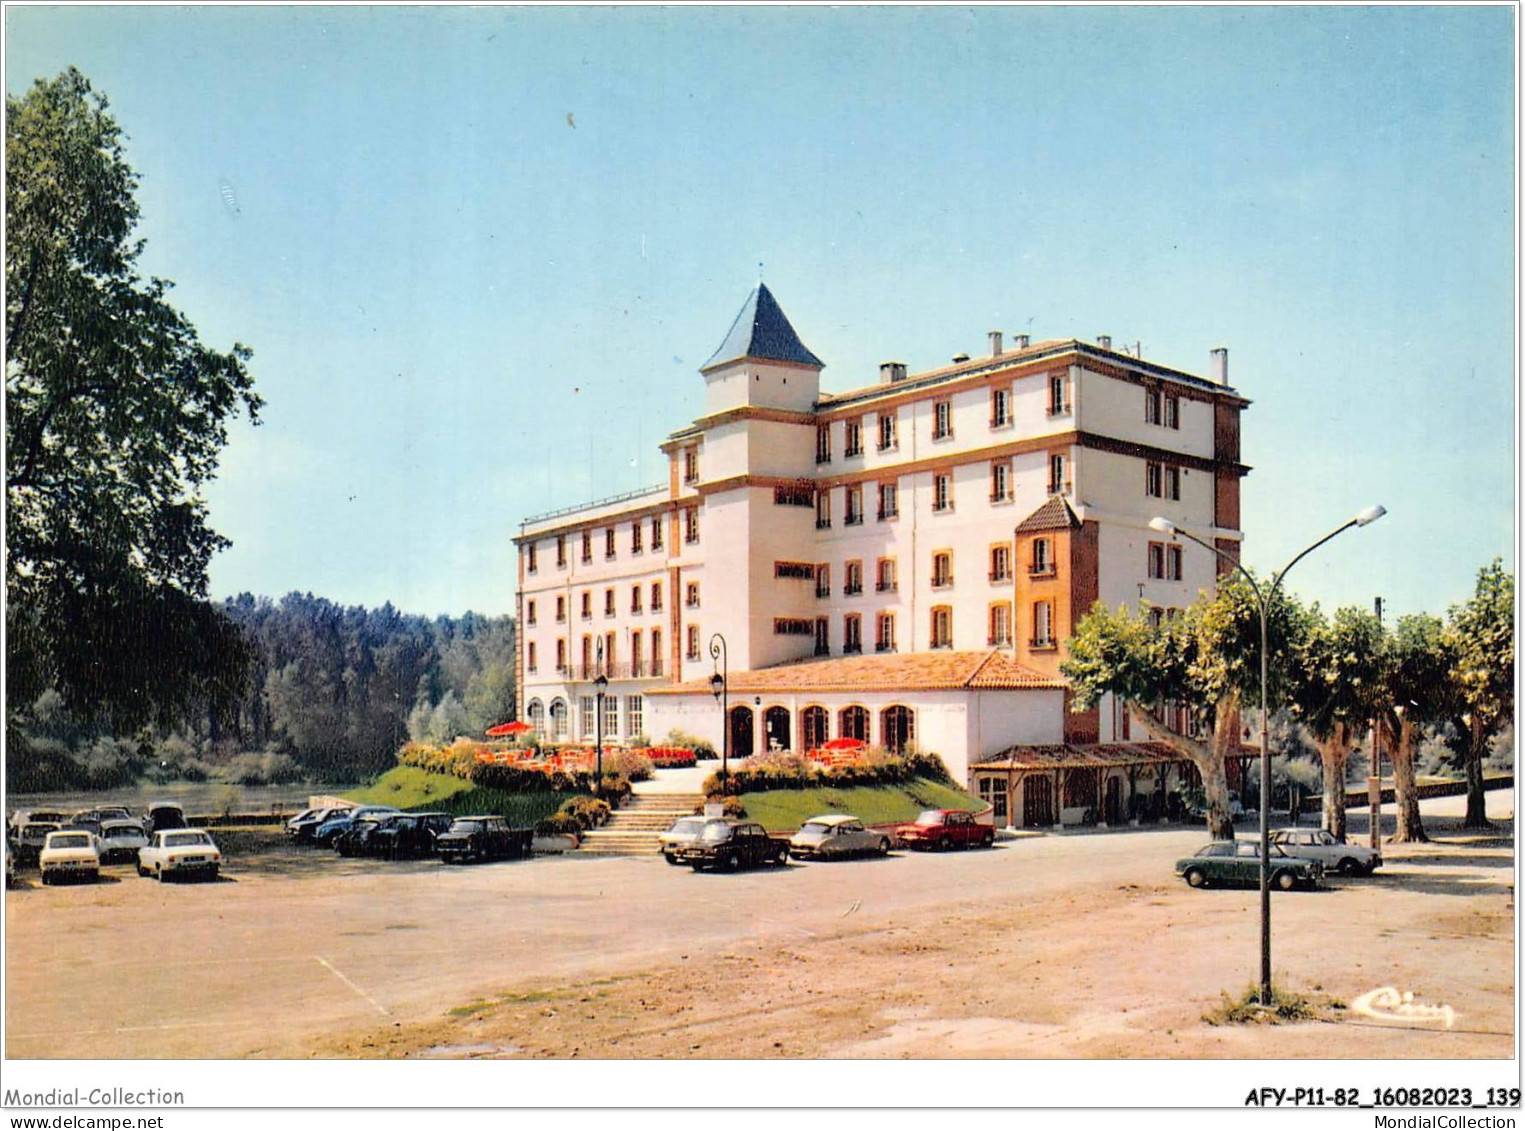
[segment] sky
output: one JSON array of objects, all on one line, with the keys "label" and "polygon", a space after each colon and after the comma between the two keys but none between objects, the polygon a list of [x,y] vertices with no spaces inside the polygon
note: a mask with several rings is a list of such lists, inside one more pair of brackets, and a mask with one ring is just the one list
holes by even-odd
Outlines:
[{"label": "sky", "polygon": [[838,391],[873,382],[887,358],[924,370],[986,349],[985,331],[1141,342],[1146,359],[1205,375],[1211,348],[1229,347],[1231,384],[1253,401],[1243,420],[1245,562],[1269,571],[1371,502],[1390,514],[1306,558],[1287,583],[1306,600],[1438,613],[1469,595],[1477,569],[1498,554],[1514,564],[1515,441],[1514,9],[1510,7],[348,8],[25,7],[6,7],[5,88],[12,96],[74,64],[109,98],[140,180],[144,270],[176,282],[171,298],[215,348],[246,343],[265,408],[260,426],[236,425],[208,497],[212,525],[234,542],[212,564],[212,595],[307,593],[428,614],[511,611],[516,573],[511,540],[524,516],[665,481],[661,439],[700,413],[703,363],[762,276]]}]

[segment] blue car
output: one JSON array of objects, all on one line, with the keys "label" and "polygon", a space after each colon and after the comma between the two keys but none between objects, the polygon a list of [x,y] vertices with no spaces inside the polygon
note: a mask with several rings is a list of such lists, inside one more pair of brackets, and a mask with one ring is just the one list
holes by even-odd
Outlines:
[{"label": "blue car", "polygon": [[398,814],[402,811],[396,807],[371,805],[353,808],[333,815],[317,827],[312,836],[314,843],[324,846],[332,846],[336,837],[348,830],[355,820],[362,817],[387,814]]}]

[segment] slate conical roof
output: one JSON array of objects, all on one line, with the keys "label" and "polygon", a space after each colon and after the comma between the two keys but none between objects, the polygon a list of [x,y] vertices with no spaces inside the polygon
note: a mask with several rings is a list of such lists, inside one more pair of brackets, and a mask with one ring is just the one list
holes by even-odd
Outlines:
[{"label": "slate conical roof", "polygon": [[700,372],[743,358],[782,361],[824,369],[824,363],[804,345],[767,287],[760,283],[743,305],[724,341],[714,355],[700,367]]}]

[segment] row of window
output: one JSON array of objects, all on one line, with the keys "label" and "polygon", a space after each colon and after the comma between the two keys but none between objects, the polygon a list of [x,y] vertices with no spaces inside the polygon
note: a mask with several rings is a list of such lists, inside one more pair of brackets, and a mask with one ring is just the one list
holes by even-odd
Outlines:
[{"label": "row of window", "polygon": [[[862,705],[850,705],[837,711],[837,737],[873,742],[892,750],[901,750],[915,738],[915,712],[907,705],[893,704],[879,712],[879,735],[871,734],[872,713]],[[634,738],[644,733],[644,703],[641,695],[609,695],[604,697],[602,719],[598,714],[597,696],[579,697],[580,738],[593,740],[601,731],[604,738]],[[566,700],[557,696],[548,707],[537,697],[527,703],[526,717],[537,736],[546,736],[551,741],[565,741],[570,737],[569,710]],[[814,704],[800,711],[800,741],[802,749],[816,749],[831,740],[829,711]],[[760,713],[766,737],[786,748],[793,745],[790,710],[775,704]],[[749,706],[739,705],[732,708],[729,726],[749,739],[756,717]]]},{"label": "row of window", "polygon": [[[1013,499],[1013,470],[1011,458],[991,461],[989,470],[990,500],[992,504],[1008,503]],[[954,475],[952,469],[933,471],[932,510],[940,514],[954,510]],[[862,525],[866,516],[863,484],[850,484],[844,487],[844,526]],[[877,483],[877,521],[888,521],[898,517],[898,479]],[[1071,488],[1067,457],[1060,452],[1049,456],[1048,494],[1068,494]],[[832,491],[828,489],[816,492],[816,529],[829,529],[833,526]],[[789,502],[781,503],[783,488],[775,490],[775,501],[784,505],[797,505],[795,489],[790,487],[788,496]]]},{"label": "row of window", "polygon": [[[639,555],[645,552],[648,520],[636,519],[629,523],[629,547],[631,555]],[[699,515],[697,505],[683,508],[684,541],[690,544],[699,542]],[[664,548],[663,527],[663,515],[654,515],[649,520],[649,540],[652,551],[659,551]],[[594,532],[590,529],[581,532],[580,560],[584,564],[592,563],[594,556]],[[616,526],[609,526],[603,530],[604,560],[613,560],[617,557]],[[568,536],[563,534],[555,537],[556,568],[563,569],[569,565]],[[525,545],[526,571],[532,574],[538,572],[538,543],[530,542]]]},{"label": "row of window", "polygon": [[1149,542],[1147,550],[1147,575],[1150,579],[1181,580],[1183,575],[1183,561],[1182,546],[1157,542]]},{"label": "row of window", "polygon": [[[1010,427],[1014,424],[1012,385],[1004,384],[990,388],[990,410],[989,425],[992,430]],[[1067,373],[1051,374],[1048,383],[1049,394],[1047,414],[1051,417],[1066,415],[1070,412],[1069,379]],[[874,431],[879,452],[898,449],[898,416],[894,410],[877,413]],[[843,454],[846,459],[864,455],[864,417],[853,417],[843,421]],[[953,409],[951,396],[933,401],[933,440],[945,440],[953,437]],[[816,460],[818,464],[831,463],[833,454],[831,424],[822,424],[817,427]]]},{"label": "row of window", "polygon": [[[607,695],[604,699],[602,733],[605,738],[627,737],[634,738],[644,733],[644,710],[643,697],[639,695],[624,696],[624,730],[620,726],[621,696]],[[565,700],[558,698],[551,702],[548,728],[546,706],[537,698],[529,701],[526,712],[527,720],[537,735],[548,735],[551,741],[565,741],[568,737],[568,708]],[[583,737],[591,739],[598,735],[597,718],[597,700],[595,696],[583,696],[580,701],[581,731]]]},{"label": "row of window", "polygon": [[[1013,607],[1011,602],[993,602],[988,609],[987,646],[1010,646],[1013,642]],[[1056,645],[1053,630],[1053,603],[1045,600],[1032,603],[1033,636],[1028,643],[1033,648],[1050,648]],[[952,606],[936,606],[931,609],[930,628],[930,648],[952,648]],[[842,616],[840,644],[840,655],[861,654],[864,648],[862,614],[849,613]],[[896,625],[897,613],[890,611],[882,611],[874,615],[875,636],[874,649],[879,653],[897,652]],[[832,654],[830,618],[822,616],[815,619],[815,656],[828,656]],[[804,635],[795,628],[799,618],[775,621],[775,631],[782,634]]]},{"label": "row of window", "polygon": [[[1033,577],[1051,576],[1057,573],[1051,539],[1038,537],[1032,541],[1028,572]],[[1012,580],[1012,550],[1009,543],[1001,543],[989,547],[989,580],[993,583]],[[953,551],[940,549],[932,554],[931,584],[933,588],[947,588],[953,585]],[[875,561],[875,592],[894,592],[898,590],[898,570],[896,557],[882,557]],[[863,561],[849,558],[843,565],[842,595],[847,596],[859,595],[864,592]],[[814,567],[816,598],[829,598],[832,594],[830,565],[822,564]],[[776,563],[776,573],[780,565],[797,563]],[[792,573],[788,576],[805,576],[801,573]]]},{"label": "row of window", "polygon": [[1180,426],[1180,397],[1157,388],[1145,388],[1145,419],[1146,423],[1179,430]]},{"label": "row of window", "polygon": [[[637,616],[644,612],[659,613],[663,610],[663,586],[661,581],[653,581],[649,588],[649,608],[642,603],[647,588],[640,584],[630,586],[629,612]],[[580,595],[580,615],[582,620],[593,620],[593,590],[583,590]],[[603,614],[606,618],[616,616],[617,590],[611,587],[604,590]],[[685,608],[696,608],[700,606],[700,591],[698,582],[688,582],[685,588]],[[538,625],[538,600],[532,598],[526,602],[525,613],[526,626],[532,627]],[[567,619],[567,599],[565,595],[557,595],[555,599],[555,623],[565,623]]]}]

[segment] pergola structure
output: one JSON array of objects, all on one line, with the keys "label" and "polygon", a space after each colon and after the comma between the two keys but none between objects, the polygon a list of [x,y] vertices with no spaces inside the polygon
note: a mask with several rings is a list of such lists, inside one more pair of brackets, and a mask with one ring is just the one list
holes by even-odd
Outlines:
[{"label": "pergola structure", "polygon": [[[971,767],[972,785],[982,799],[994,806],[996,820],[1010,827],[1044,828],[1088,824],[1104,827],[1167,820],[1171,815],[1169,799],[1173,791],[1200,786],[1200,775],[1191,761],[1159,741],[1089,744],[1018,745]],[[1252,751],[1227,757],[1230,787],[1243,783],[1245,765],[1255,757]]]}]

